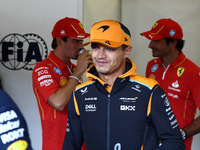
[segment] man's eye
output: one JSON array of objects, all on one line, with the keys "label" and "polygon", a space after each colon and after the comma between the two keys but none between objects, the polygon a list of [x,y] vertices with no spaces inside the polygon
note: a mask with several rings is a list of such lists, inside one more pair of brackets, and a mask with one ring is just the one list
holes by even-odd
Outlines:
[{"label": "man's eye", "polygon": [[113,51],[115,49],[111,48],[107,48],[108,51]]},{"label": "man's eye", "polygon": [[73,42],[76,43],[82,42],[84,40],[78,40],[74,39]]},{"label": "man's eye", "polygon": [[98,49],[98,47],[93,46],[92,49]]}]

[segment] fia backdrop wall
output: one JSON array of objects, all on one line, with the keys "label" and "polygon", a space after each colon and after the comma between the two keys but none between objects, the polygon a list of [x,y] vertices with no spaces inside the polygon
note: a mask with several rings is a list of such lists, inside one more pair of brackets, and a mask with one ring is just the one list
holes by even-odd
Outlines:
[{"label": "fia backdrop wall", "polygon": [[39,112],[35,96],[33,92],[32,85],[32,70],[35,65],[40,59],[44,59],[49,53],[52,49],[51,48],[51,43],[52,39],[51,32],[55,23],[60,19],[66,17],[73,17],[78,19],[82,21],[83,4],[82,0],[31,0],[17,0],[19,1],[11,0],[1,0],[0,11],[0,19],[1,17],[0,26],[0,74],[4,90],[13,98],[15,102],[19,107],[23,114],[27,122],[32,143],[33,148],[36,150],[41,150],[42,146],[42,134],[40,121]]}]

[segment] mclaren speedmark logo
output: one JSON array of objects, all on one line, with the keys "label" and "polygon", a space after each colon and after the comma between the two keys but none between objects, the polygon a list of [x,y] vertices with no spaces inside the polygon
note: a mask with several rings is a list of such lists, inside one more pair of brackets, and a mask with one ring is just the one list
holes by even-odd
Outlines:
[{"label": "mclaren speedmark logo", "polygon": [[102,26],[97,29],[98,30],[102,28],[104,30],[102,32],[106,31],[109,27],[110,26],[104,25],[106,26]]}]

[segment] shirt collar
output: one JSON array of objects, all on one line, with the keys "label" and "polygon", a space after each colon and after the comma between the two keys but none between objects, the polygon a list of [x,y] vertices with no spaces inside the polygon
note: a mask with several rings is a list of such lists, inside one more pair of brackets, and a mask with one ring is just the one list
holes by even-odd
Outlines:
[{"label": "shirt collar", "polygon": [[173,66],[175,68],[179,66],[180,65],[185,61],[186,57],[183,53],[184,52],[181,52],[177,59],[169,65]]},{"label": "shirt collar", "polygon": [[[182,51],[175,61],[170,64],[171,66],[175,68],[179,66],[180,65],[185,61],[186,57]],[[159,66],[162,65],[162,61],[161,58],[157,58],[157,63]]]},{"label": "shirt collar", "polygon": [[[51,51],[48,57],[58,68],[63,69],[68,66],[54,54],[53,51]],[[70,61],[70,65],[69,67],[72,71],[73,68],[73,65]]]}]

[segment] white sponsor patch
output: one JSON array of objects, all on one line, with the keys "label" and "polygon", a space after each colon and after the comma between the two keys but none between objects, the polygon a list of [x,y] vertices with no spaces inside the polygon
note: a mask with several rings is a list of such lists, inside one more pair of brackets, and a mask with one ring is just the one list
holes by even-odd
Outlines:
[{"label": "white sponsor patch", "polygon": [[128,105],[130,106],[126,105],[121,105],[120,108],[120,110],[127,111],[135,111],[135,106],[132,106]]},{"label": "white sponsor patch", "polygon": [[41,67],[35,70],[35,72],[36,72],[42,69],[50,69],[47,67]]},{"label": "white sponsor patch", "polygon": [[95,100],[96,102],[97,98],[98,97],[92,97],[88,98],[85,98],[85,101],[91,101]]},{"label": "white sponsor patch", "polygon": [[[6,144],[10,142],[18,139],[24,137],[24,133],[25,129],[23,128],[19,128],[20,126],[20,120],[18,118],[17,114],[14,110],[10,110],[5,112],[0,113],[0,141],[4,144]],[[16,119],[18,120],[15,120]]]},{"label": "white sponsor patch", "polygon": [[40,70],[42,71],[38,71],[38,76],[40,76],[44,74],[48,74],[48,70]]},{"label": "white sponsor patch", "polygon": [[181,90],[180,89],[176,89],[172,87],[168,86],[168,89],[179,92],[181,92]]},{"label": "white sponsor patch", "polygon": [[93,112],[97,110],[95,109],[97,109],[95,104],[88,104],[90,105],[85,105],[85,111],[92,111]]},{"label": "white sponsor patch", "polygon": [[40,77],[39,76],[38,81],[40,81],[47,78],[51,78],[51,75],[45,75]]},{"label": "white sponsor patch", "polygon": [[40,81],[40,85],[41,87],[46,86],[46,87],[52,84],[50,83],[53,83],[53,80],[52,79],[49,79],[45,80],[41,82]]},{"label": "white sponsor patch", "polygon": [[172,94],[173,93],[168,93],[168,97],[169,96],[173,98],[178,99],[178,95]]},{"label": "white sponsor patch", "polygon": [[172,86],[175,88],[178,88],[179,87],[178,80],[177,80],[173,83],[172,82]]}]

